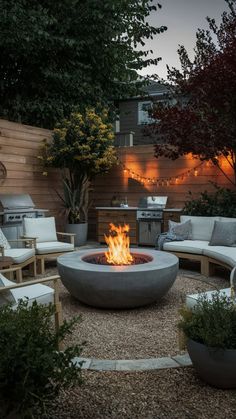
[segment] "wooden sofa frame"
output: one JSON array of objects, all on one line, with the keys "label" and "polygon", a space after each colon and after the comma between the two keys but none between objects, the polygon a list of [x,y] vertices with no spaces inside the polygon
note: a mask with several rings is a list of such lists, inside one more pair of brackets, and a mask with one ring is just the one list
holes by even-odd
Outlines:
[{"label": "wooden sofa frame", "polygon": [[179,259],[183,259],[192,260],[200,262],[201,270],[201,274],[207,277],[214,275],[215,268],[215,264],[226,268],[230,270],[232,269],[232,267],[223,262],[219,261],[216,259],[203,255],[189,253],[181,252],[169,251],[168,249],[168,253],[172,253],[178,257]]}]

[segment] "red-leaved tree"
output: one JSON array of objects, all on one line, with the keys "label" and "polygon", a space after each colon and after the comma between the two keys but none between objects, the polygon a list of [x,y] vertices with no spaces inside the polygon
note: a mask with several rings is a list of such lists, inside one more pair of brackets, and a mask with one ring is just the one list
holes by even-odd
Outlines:
[{"label": "red-leaved tree", "polygon": [[[181,64],[181,70],[168,68],[168,80],[170,81],[175,99],[175,105],[163,108],[159,105],[154,108],[152,117],[158,121],[148,128],[150,134],[156,138],[155,157],[164,156],[174,160],[183,155],[190,153],[202,160],[211,160],[236,187],[236,0],[225,0],[228,6],[228,10],[222,14],[221,24],[217,26],[214,19],[208,18],[209,30],[198,30],[196,35],[195,58],[191,63],[184,45],[180,47],[178,51]],[[225,157],[230,165],[234,174],[232,178],[228,176],[219,164],[218,157]]]}]

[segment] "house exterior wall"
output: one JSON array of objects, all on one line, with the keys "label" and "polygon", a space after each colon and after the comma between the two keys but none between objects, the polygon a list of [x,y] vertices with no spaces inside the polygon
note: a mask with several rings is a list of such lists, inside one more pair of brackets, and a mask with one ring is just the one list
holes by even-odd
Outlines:
[{"label": "house exterior wall", "polygon": [[164,96],[159,96],[157,97],[153,96],[151,97],[142,97],[128,100],[120,101],[119,104],[120,131],[120,133],[130,131],[134,132],[133,139],[133,145],[144,145],[153,144],[154,140],[148,136],[145,132],[145,124],[139,124],[139,103],[146,102],[156,101],[161,100]]}]

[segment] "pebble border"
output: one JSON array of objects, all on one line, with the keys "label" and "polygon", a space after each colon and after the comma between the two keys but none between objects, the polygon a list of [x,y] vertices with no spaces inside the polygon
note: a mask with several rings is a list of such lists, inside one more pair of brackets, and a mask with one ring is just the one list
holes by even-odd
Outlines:
[{"label": "pebble border", "polygon": [[191,361],[188,354],[178,355],[172,357],[152,358],[146,359],[124,360],[105,360],[89,358],[75,357],[73,363],[79,366],[84,370],[107,371],[138,371],[155,370],[159,370],[173,368],[187,367],[192,365]]}]

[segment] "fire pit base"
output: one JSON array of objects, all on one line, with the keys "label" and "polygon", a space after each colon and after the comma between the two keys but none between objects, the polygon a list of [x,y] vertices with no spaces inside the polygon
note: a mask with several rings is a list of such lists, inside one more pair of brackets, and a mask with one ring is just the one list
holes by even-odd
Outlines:
[{"label": "fire pit base", "polygon": [[178,270],[178,258],[170,253],[144,249],[130,249],[132,253],[148,260],[146,263],[135,265],[125,265],[119,266],[95,264],[86,262],[87,258],[93,256],[95,257],[103,253],[97,249],[88,249],[70,253],[63,255],[58,258],[58,268],[61,279],[64,285],[71,294],[80,301],[93,307],[118,309],[131,308],[148,305],[162,298],[167,292],[173,284],[176,278]]}]

